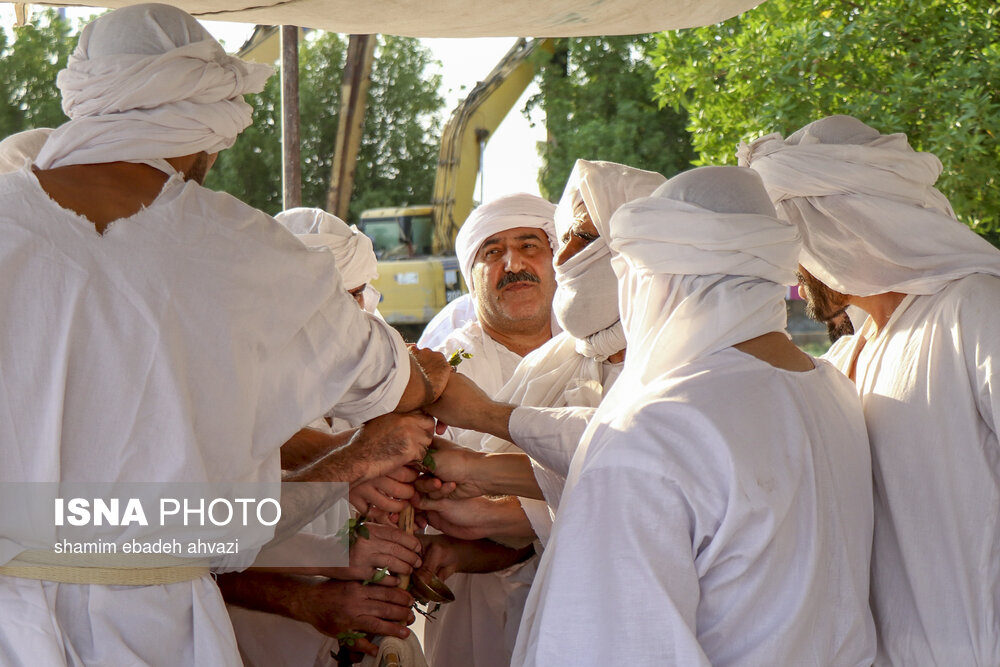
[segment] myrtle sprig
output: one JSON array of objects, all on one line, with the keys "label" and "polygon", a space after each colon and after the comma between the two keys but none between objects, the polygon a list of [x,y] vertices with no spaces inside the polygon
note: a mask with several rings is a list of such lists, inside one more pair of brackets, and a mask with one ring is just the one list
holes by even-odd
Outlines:
[{"label": "myrtle sprig", "polygon": [[379,582],[383,579],[390,574],[388,566],[377,569],[370,578],[364,580],[362,585],[366,585]]},{"label": "myrtle sprig", "polygon": [[434,472],[436,468],[436,462],[433,456],[433,454],[437,452],[437,449],[433,447],[429,447],[426,451],[421,463],[423,467],[431,472]]},{"label": "myrtle sprig", "polygon": [[370,535],[369,529],[366,525],[367,515],[361,515],[356,518],[350,518],[340,530],[336,533],[336,537],[342,540],[347,538],[349,547],[353,547],[358,538],[369,539]]},{"label": "myrtle sprig", "polygon": [[350,630],[338,633],[335,637],[340,645],[352,647],[355,645],[356,641],[365,637],[365,633]]},{"label": "myrtle sprig", "polygon": [[465,351],[464,348],[457,348],[449,357],[448,362],[452,367],[457,368],[458,366],[463,360],[472,358],[472,354]]}]

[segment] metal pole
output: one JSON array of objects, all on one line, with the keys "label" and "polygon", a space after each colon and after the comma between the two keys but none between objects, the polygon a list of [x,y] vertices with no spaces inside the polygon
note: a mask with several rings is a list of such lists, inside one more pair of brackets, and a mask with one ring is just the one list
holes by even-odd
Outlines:
[{"label": "metal pole", "polygon": [[298,50],[299,28],[295,26],[283,25],[281,29],[281,76],[282,144],[283,208],[287,209],[301,206],[301,169],[300,146],[299,97],[299,63]]}]

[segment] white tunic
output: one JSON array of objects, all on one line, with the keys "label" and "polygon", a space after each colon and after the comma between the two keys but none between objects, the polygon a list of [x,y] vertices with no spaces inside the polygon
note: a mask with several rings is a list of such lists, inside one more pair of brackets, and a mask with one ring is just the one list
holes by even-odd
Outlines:
[{"label": "white tunic", "polygon": [[681,366],[650,384],[605,419],[599,414],[588,449],[577,450],[583,461],[579,477],[571,476],[524,615],[512,665],[870,665],[875,653],[874,629],[868,609],[868,571],[872,521],[869,456],[862,418],[851,383],[825,361],[806,374],[782,371],[729,347]]},{"label": "white tunic", "polygon": [[[331,254],[309,251],[270,217],[230,197],[172,177],[152,205],[97,234],[92,223],[54,204],[28,169],[0,177],[0,319],[5,322],[0,339],[0,481],[278,481],[278,448],[299,428],[335,404],[367,419],[393,409],[408,382],[407,354],[400,338],[381,322],[362,313],[340,284],[331,284]],[[132,588],[75,585],[0,577],[0,664],[239,664],[232,632],[219,591],[208,577],[185,583]],[[6,529],[0,532],[0,563],[34,545]]]},{"label": "white tunic", "polygon": [[879,635],[878,664],[913,665],[996,665],[1000,659],[1000,447],[997,436],[1000,402],[995,365],[1000,356],[1000,278],[979,274],[955,281],[935,295],[906,297],[877,336],[870,319],[856,337],[842,340],[827,354],[846,372],[862,336],[869,339],[858,357],[856,377],[871,440],[875,493],[875,531],[872,561],[872,604]]},{"label": "white tunic", "polygon": [[[474,575],[456,572],[446,582],[456,596],[456,601],[442,606],[435,614],[436,620],[426,622],[424,634],[424,650],[429,664],[433,667],[508,667],[511,649],[503,637],[506,600],[505,586],[502,577],[494,573]],[[435,348],[447,356],[459,348],[471,353],[473,358],[462,360],[457,372],[465,374],[490,396],[495,396],[515,371],[521,357],[486,335],[477,319],[454,332]],[[477,432],[450,429],[446,436],[468,447],[477,448],[483,436]]]}]

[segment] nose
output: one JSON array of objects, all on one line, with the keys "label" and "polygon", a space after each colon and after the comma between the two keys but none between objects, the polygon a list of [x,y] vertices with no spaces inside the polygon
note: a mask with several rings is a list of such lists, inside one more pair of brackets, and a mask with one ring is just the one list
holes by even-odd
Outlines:
[{"label": "nose", "polygon": [[524,262],[520,251],[516,248],[508,248],[504,257],[504,262],[505,270],[512,273],[520,271],[524,268]]}]

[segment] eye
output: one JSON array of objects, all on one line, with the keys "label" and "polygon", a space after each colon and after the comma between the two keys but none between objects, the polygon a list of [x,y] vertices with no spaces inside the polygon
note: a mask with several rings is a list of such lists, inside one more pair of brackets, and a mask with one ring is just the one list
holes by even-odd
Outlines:
[{"label": "eye", "polygon": [[580,231],[574,231],[572,234],[583,241],[587,244],[591,243],[596,240],[599,236],[586,232]]}]

